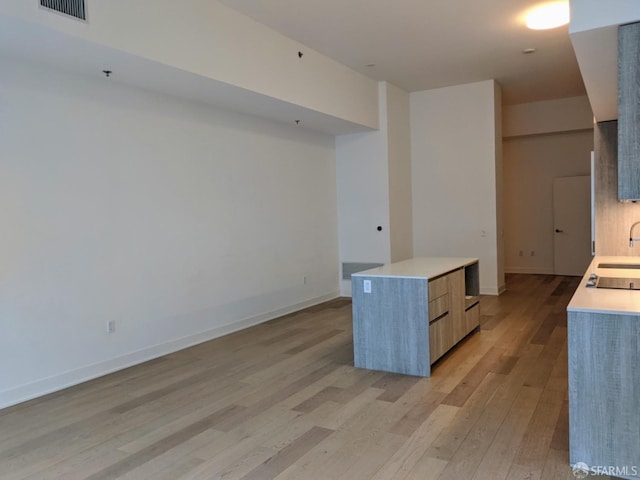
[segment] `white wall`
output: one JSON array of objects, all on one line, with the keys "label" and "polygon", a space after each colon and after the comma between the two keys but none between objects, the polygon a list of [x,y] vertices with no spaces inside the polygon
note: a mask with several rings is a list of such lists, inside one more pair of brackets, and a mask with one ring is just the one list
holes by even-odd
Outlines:
[{"label": "white wall", "polygon": [[503,144],[504,149],[505,261],[505,271],[512,273],[554,274],[554,238],[552,184],[555,177],[590,175],[590,153],[593,149],[593,129],[592,116],[587,97],[572,98],[505,106],[503,112],[505,137]]},{"label": "white wall", "polygon": [[[337,136],[335,140],[336,152],[337,199],[339,242],[339,262],[389,263],[391,258],[390,247],[388,140],[387,129],[387,83],[379,82],[380,130],[376,131]],[[341,280],[340,292],[344,296],[351,296],[351,281]],[[382,226],[382,231],[377,231],[378,226]]]},{"label": "white wall", "polygon": [[503,112],[504,137],[553,133],[590,129],[593,129],[593,116],[588,98],[584,96],[575,97],[505,106]]},{"label": "white wall", "polygon": [[[506,271],[512,273],[525,273],[554,274],[553,178],[590,174],[590,153],[593,147],[593,132],[589,130],[549,135],[517,137],[504,140],[505,166],[504,170],[505,188],[504,198],[505,208],[505,253]],[[523,257],[518,254],[523,251]]]},{"label": "white wall", "polygon": [[413,214],[413,250],[415,256],[462,256],[479,258],[481,291],[488,294],[497,294],[504,284],[499,271],[497,192],[496,178],[498,165],[496,158],[496,130],[499,126],[500,110],[496,111],[496,83],[492,80],[470,84],[411,93],[411,135]]},{"label": "white wall", "polygon": [[[387,263],[403,260],[412,257],[412,217],[409,94],[386,82],[379,82],[380,130],[369,132],[336,136],[339,249],[340,262]],[[343,296],[351,296],[351,280],[341,280],[340,291]],[[382,227],[381,231],[376,230],[378,226]]]},{"label": "white wall", "polygon": [[[74,20],[39,7],[39,3],[20,0],[7,0],[0,4],[0,14],[10,15],[123,52],[255,92],[335,117],[377,129],[377,82],[291,39],[216,1],[184,0],[177,2],[169,0],[90,0],[86,1],[88,23]],[[302,58],[297,57],[300,50],[304,53]]]},{"label": "white wall", "polygon": [[[0,74],[0,265],[0,408],[314,303],[337,296],[338,274],[334,138],[247,116],[202,107],[165,96],[24,64],[14,64],[3,58]],[[108,335],[105,324],[115,319],[117,332]]]}]

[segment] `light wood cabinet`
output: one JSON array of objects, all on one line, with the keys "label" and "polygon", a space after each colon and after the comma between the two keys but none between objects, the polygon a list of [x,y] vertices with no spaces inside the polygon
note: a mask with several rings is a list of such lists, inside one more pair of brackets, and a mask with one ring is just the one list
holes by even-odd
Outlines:
[{"label": "light wood cabinet", "polygon": [[[467,289],[466,278],[474,275],[466,275],[467,269],[471,270],[475,267],[470,265],[451,272],[437,279],[429,280],[429,292],[436,291],[442,294],[438,299],[429,302],[430,309],[432,304],[438,305],[437,314],[432,315],[430,310],[430,360],[432,364],[443,355],[474,329],[479,326],[479,293],[474,290],[477,283],[472,281]],[[446,285],[446,291],[431,287],[437,282],[441,285]],[[473,303],[467,303],[470,298],[474,299]],[[441,308],[445,303],[448,308]]]},{"label": "light wood cabinet", "polygon": [[464,314],[464,322],[466,331],[469,332],[478,327],[480,323],[480,314],[479,303],[477,302],[467,309]]},{"label": "light wood cabinet", "polygon": [[465,328],[464,315],[465,281],[464,268],[448,273],[447,278],[449,290],[449,294],[451,301],[450,312],[452,327],[453,339],[450,348],[461,339],[470,331]]},{"label": "light wood cabinet", "polygon": [[435,299],[442,296],[447,294],[449,290],[449,284],[446,274],[439,277],[429,280],[428,285],[428,293],[430,299]]},{"label": "light wood cabinet", "polygon": [[[432,365],[464,337],[479,326],[479,288],[477,259],[448,259],[436,276],[425,273],[423,277],[415,273],[415,264],[407,263],[404,269],[391,266],[352,275],[354,347],[354,362],[356,367],[429,377]],[[428,269],[427,258],[416,264]],[[411,275],[403,275],[406,269]]]},{"label": "light wood cabinet", "polygon": [[431,322],[437,319],[446,313],[448,313],[450,308],[450,302],[448,294],[444,294],[439,297],[433,300],[429,301],[428,306],[429,317],[429,321]]},{"label": "light wood cabinet", "polygon": [[452,344],[454,344],[454,329],[450,314],[446,313],[445,315],[434,321],[429,324],[429,331],[430,363],[433,363],[451,348]]}]

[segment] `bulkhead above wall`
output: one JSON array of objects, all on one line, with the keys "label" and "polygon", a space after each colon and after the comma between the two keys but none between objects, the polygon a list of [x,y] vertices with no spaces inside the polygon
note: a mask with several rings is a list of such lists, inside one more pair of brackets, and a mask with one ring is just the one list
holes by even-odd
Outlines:
[{"label": "bulkhead above wall", "polygon": [[48,63],[60,68],[103,79],[102,70],[112,70],[111,80],[284,122],[332,134],[344,134],[378,129],[378,87],[377,82],[217,2],[152,0],[114,1],[84,0],[82,14],[87,20],[56,12],[56,0],[44,0],[48,5],[20,0],[7,0],[0,5],[0,54]]}]

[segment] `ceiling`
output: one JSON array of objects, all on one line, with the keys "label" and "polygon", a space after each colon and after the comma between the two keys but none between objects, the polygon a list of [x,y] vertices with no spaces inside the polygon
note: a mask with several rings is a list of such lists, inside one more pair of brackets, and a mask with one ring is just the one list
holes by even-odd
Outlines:
[{"label": "ceiling", "polygon": [[[523,13],[539,2],[532,0],[442,0],[438,1],[416,0],[267,0],[220,0],[225,4],[301,43],[377,80],[384,80],[411,92],[496,78],[503,88],[503,104],[513,104],[583,95],[585,90],[566,26],[546,31],[530,31],[524,26]],[[533,54],[521,53],[526,48],[536,48]]]}]

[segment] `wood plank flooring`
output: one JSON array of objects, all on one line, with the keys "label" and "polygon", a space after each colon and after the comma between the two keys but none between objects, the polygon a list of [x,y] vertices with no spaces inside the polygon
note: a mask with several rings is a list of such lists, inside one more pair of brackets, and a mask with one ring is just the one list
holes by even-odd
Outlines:
[{"label": "wood plank flooring", "polygon": [[26,403],[0,411],[0,480],[72,479],[169,479],[319,480],[340,479],[365,480],[458,479],[489,480],[567,480],[575,478],[568,465],[567,352],[565,307],[578,284],[578,278],[536,275],[508,275],[506,293],[499,297],[481,297],[481,331],[468,337],[436,364],[431,378],[426,379],[353,368],[350,299],[339,299]]}]

